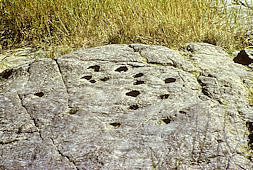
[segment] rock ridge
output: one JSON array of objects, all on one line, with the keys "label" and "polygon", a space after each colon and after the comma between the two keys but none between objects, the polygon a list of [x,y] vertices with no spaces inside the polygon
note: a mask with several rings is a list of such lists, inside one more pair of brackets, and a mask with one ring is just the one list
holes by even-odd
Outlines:
[{"label": "rock ridge", "polygon": [[61,56],[57,59],[43,58],[29,62],[23,65],[3,71],[0,75],[0,156],[2,169],[118,169],[150,169],[154,168],[169,169],[175,168],[206,169],[253,169],[252,158],[253,110],[248,98],[253,79],[253,73],[249,68],[234,62],[222,48],[207,43],[188,43],[178,51],[161,46],[138,44],[114,44],[82,50]]}]

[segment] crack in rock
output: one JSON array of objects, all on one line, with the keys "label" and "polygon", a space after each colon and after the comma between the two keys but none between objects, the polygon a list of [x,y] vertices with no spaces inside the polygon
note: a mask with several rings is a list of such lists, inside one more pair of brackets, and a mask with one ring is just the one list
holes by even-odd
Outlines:
[{"label": "crack in rock", "polygon": [[72,164],[75,168],[76,170],[80,170],[79,169],[76,165],[75,161],[71,159],[68,155],[63,154],[60,150],[60,148],[59,150],[57,146],[56,146],[54,141],[53,138],[50,138],[50,139],[52,143],[59,155],[60,155],[68,160],[68,163],[69,161],[71,165]]},{"label": "crack in rock", "polygon": [[34,124],[34,126],[38,129],[37,133],[38,132],[41,139],[44,140],[41,133],[41,130],[36,119],[34,118],[30,112],[28,112],[28,110],[24,104],[23,105],[23,100],[21,95],[19,94],[17,94],[20,101],[21,106],[25,109],[26,112],[30,117]]},{"label": "crack in rock", "polygon": [[59,64],[57,59],[54,59],[55,62],[58,68],[59,72],[60,73],[63,84],[64,84],[65,90],[68,96],[67,99],[67,103],[69,108],[71,108],[70,104],[69,103],[69,93],[68,88],[65,81],[63,77],[62,71],[60,65],[61,64]]},{"label": "crack in rock", "polygon": [[0,144],[3,145],[7,144],[11,144],[20,140],[16,139],[12,139],[10,140],[4,141],[0,141]]}]

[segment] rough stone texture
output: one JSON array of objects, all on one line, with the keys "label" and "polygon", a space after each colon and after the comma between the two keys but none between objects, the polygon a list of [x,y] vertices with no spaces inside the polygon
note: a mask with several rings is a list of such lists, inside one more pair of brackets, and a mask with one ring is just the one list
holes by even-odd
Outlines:
[{"label": "rough stone texture", "polygon": [[41,51],[42,50],[37,50],[33,48],[18,48],[20,49],[11,50],[7,50],[4,52],[0,54],[0,72],[4,71],[6,69],[18,66],[19,65],[21,65],[31,61],[35,59],[45,55],[45,52]]},{"label": "rough stone texture", "polygon": [[0,168],[5,169],[150,169],[154,168],[167,169],[177,168],[186,169],[252,169],[253,117],[253,110],[248,99],[248,86],[252,86],[252,72],[242,65],[233,62],[221,48],[202,43],[191,43],[186,45],[183,51],[176,51],[160,46],[152,46],[139,44],[123,45],[110,45],[83,50],[62,56],[57,59],[39,59],[18,67],[0,72]]}]

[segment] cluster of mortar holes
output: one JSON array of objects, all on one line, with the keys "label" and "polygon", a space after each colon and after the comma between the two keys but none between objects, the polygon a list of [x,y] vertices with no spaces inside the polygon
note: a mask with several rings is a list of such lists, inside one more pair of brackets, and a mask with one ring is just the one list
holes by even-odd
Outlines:
[{"label": "cluster of mortar holes", "polygon": [[169,95],[170,94],[162,94],[164,95],[160,95],[160,99],[168,99]]},{"label": "cluster of mortar holes", "polygon": [[135,75],[132,77],[137,78],[142,77],[144,74],[143,73],[139,73]]},{"label": "cluster of mortar holes", "polygon": [[139,106],[136,104],[132,105],[128,108],[131,110],[135,110],[139,109]]},{"label": "cluster of mortar holes", "polygon": [[135,85],[145,84],[144,81],[138,80],[132,84]]},{"label": "cluster of mortar holes", "polygon": [[172,83],[176,81],[176,79],[174,78],[168,78],[163,81],[167,84],[168,83]]},{"label": "cluster of mortar holes", "polygon": [[13,73],[13,69],[9,69],[7,70],[6,70],[1,73],[1,77],[5,79],[8,79],[12,74]]},{"label": "cluster of mortar holes", "polygon": [[99,65],[96,65],[88,67],[88,69],[92,69],[96,72],[99,72],[100,68],[100,66]]},{"label": "cluster of mortar holes", "polygon": [[120,67],[115,70],[115,71],[120,72],[124,71],[125,72],[129,69],[125,66],[120,66]]},{"label": "cluster of mortar holes", "polygon": [[100,80],[104,82],[109,80],[111,78],[107,77],[102,78]]},{"label": "cluster of mortar holes", "polygon": [[40,97],[44,96],[44,93],[42,92],[37,92],[39,93],[35,93],[34,95]]},{"label": "cluster of mortar holes", "polygon": [[140,92],[136,90],[132,90],[132,91],[126,93],[127,96],[136,97],[140,94]]},{"label": "cluster of mortar holes", "polygon": [[109,124],[115,128],[119,128],[121,125],[121,123],[115,122]]}]

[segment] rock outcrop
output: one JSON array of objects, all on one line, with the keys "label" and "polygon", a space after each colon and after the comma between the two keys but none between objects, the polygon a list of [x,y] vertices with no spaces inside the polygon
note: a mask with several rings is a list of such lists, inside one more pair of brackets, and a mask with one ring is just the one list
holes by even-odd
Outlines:
[{"label": "rock outcrop", "polygon": [[152,46],[140,44],[122,45],[110,45],[83,50],[62,56],[57,59],[44,58],[32,61],[24,65],[3,71],[0,76],[0,169],[150,169],[154,168],[169,169],[176,168],[201,169],[252,169],[253,150],[253,108],[249,101],[249,87],[252,87],[253,75],[251,70],[235,62],[220,48],[209,44],[199,43],[189,43],[180,52],[160,46]]}]

